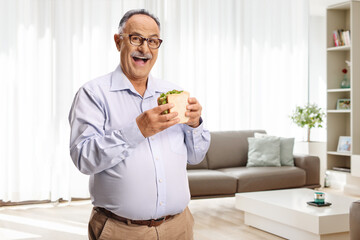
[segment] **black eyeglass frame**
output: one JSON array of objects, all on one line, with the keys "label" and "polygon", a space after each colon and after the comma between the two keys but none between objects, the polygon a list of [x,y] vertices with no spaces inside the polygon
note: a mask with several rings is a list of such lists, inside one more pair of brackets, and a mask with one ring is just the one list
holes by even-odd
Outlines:
[{"label": "black eyeglass frame", "polygon": [[[158,49],[161,45],[163,41],[162,39],[158,38],[151,37],[147,38],[144,37],[140,35],[136,34],[120,34],[120,36],[125,36],[129,37],[129,39],[130,43],[134,46],[141,46],[144,42],[145,41],[146,41],[149,48],[154,49]],[[155,39],[159,41],[159,46],[154,48],[149,45],[149,40],[152,40],[150,39]],[[131,40],[131,38],[132,36],[136,36],[140,38],[141,40],[140,44],[134,44]]]}]

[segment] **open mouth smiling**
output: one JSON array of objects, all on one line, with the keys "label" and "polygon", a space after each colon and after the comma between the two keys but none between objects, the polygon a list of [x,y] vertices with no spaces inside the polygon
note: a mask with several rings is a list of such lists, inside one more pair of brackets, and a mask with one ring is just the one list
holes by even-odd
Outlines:
[{"label": "open mouth smiling", "polygon": [[136,65],[143,66],[151,59],[152,59],[152,55],[149,53],[144,54],[140,52],[136,51],[132,53],[131,52],[131,56]]},{"label": "open mouth smiling", "polygon": [[135,62],[136,63],[141,65],[145,65],[149,59],[150,58],[144,57],[132,57]]}]

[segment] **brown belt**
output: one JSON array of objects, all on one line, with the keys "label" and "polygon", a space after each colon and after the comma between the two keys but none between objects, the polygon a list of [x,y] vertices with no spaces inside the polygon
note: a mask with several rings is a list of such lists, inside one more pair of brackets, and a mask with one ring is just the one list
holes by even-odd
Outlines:
[{"label": "brown belt", "polygon": [[158,219],[142,220],[133,220],[122,217],[115,214],[110,211],[106,210],[105,208],[99,207],[94,207],[94,210],[100,212],[101,212],[108,217],[128,224],[130,223],[140,225],[146,225],[149,227],[156,227],[160,225],[167,220],[175,216],[172,215],[169,215]]}]

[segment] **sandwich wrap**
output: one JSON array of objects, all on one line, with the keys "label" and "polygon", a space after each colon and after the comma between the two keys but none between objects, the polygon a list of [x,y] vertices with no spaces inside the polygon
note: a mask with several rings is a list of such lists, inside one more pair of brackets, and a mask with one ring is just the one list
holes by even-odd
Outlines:
[{"label": "sandwich wrap", "polygon": [[180,123],[186,123],[189,119],[189,117],[185,116],[185,113],[190,110],[185,109],[188,104],[188,99],[190,95],[189,92],[184,91],[172,90],[173,91],[169,91],[166,93],[162,93],[158,99],[158,105],[162,105],[168,103],[173,103],[174,105],[173,109],[165,110],[162,114],[167,114],[171,112],[178,112],[178,117],[180,120],[179,124]]}]

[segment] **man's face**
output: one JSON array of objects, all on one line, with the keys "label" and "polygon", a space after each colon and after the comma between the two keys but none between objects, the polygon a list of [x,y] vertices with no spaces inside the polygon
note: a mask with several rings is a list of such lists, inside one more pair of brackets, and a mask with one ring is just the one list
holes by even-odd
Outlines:
[{"label": "man's face", "polygon": [[[137,14],[129,18],[124,27],[123,32],[124,36],[121,38],[115,37],[115,41],[117,41],[117,47],[120,52],[121,63],[121,67],[125,75],[131,80],[146,80],[152,68],[156,61],[158,54],[158,49],[153,49],[148,47],[147,41],[144,41],[142,45],[138,46],[132,45],[127,34],[138,35],[147,38],[151,37],[160,38],[160,32],[158,27],[155,21],[151,17],[144,15]],[[147,59],[137,58],[143,55],[151,56],[151,59],[145,60]]]}]

